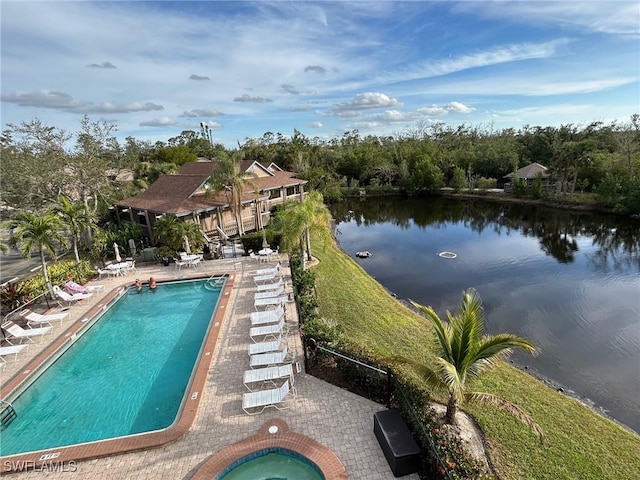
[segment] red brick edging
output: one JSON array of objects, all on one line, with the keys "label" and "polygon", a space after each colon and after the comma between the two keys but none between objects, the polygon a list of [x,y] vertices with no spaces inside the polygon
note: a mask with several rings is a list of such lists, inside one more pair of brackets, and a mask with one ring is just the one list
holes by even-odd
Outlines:
[{"label": "red brick edging", "polygon": [[275,418],[266,422],[256,434],[226,447],[208,459],[192,476],[190,480],[210,480],[215,479],[236,461],[253,453],[264,449],[279,448],[295,452],[305,457],[316,465],[321,471],[326,480],[348,480],[348,475],[344,466],[337,456],[329,449],[313,439],[307,436],[291,431],[287,423],[281,419]]},{"label": "red brick edging", "polygon": [[[163,430],[81,444],[1,457],[1,472],[19,471],[38,468],[53,463],[60,465],[65,463],[125,453],[160,446],[177,440],[188,432],[195,418],[212,360],[215,347],[225,316],[236,274],[219,274],[228,278],[222,292],[197,365],[178,418],[171,426]],[[52,355],[73,335],[85,326],[87,319],[91,319],[100,312],[126,288],[129,284],[114,289],[71,326],[3,386],[3,396],[19,387],[37,367],[41,365]],[[191,276],[187,279],[209,278],[208,276]]]}]

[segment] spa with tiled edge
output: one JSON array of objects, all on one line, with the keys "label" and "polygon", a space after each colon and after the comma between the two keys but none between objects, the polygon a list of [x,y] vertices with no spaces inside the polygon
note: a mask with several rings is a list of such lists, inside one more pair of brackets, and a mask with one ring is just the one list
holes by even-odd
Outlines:
[{"label": "spa with tiled edge", "polygon": [[275,418],[266,422],[256,434],[226,447],[206,460],[194,473],[190,480],[221,480],[245,463],[271,452],[282,453],[294,457],[301,461],[310,463],[321,476],[313,478],[322,478],[326,480],[348,480],[348,475],[344,466],[338,457],[326,447],[310,437],[291,431],[287,423],[281,419]]}]

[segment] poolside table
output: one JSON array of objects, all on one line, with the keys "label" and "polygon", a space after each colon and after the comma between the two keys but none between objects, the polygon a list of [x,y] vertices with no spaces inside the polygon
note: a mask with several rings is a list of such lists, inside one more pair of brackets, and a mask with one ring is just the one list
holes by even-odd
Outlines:
[{"label": "poolside table", "polygon": [[271,255],[275,252],[270,248],[264,248],[258,251],[258,255],[260,256],[260,261],[266,261],[270,260]]}]

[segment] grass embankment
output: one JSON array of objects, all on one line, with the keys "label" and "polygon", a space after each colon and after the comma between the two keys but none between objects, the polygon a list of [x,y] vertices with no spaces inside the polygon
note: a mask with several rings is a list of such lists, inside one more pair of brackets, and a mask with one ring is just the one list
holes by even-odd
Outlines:
[{"label": "grass embankment", "polygon": [[[486,406],[464,408],[475,417],[485,434],[491,461],[500,479],[533,479],[628,480],[640,478],[640,437],[626,430],[575,401],[557,392],[531,376],[503,362],[500,366],[489,372],[472,386],[473,390],[493,392],[517,404],[532,416],[544,430],[548,438],[547,444],[542,445],[534,434],[508,414]],[[421,317],[396,300],[352,259],[335,246],[313,250],[320,262],[315,268],[318,297],[321,315],[342,325],[348,338],[386,356],[391,354],[407,356],[423,362],[433,358],[431,326]]]}]

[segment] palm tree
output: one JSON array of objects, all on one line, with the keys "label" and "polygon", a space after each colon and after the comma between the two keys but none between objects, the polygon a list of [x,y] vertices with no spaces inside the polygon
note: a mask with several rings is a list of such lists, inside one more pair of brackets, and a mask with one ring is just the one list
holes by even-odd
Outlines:
[{"label": "palm tree", "polygon": [[59,197],[59,205],[52,208],[52,212],[58,214],[72,238],[72,244],[75,257],[77,262],[80,262],[78,247],[79,241],[83,233],[89,231],[95,231],[96,226],[93,214],[83,202],[78,202],[74,203],[65,196]]},{"label": "palm tree", "polygon": [[223,191],[229,203],[231,209],[236,221],[239,235],[244,235],[244,229],[241,216],[242,208],[242,200],[245,189],[250,186],[257,193],[257,187],[252,183],[251,179],[257,176],[252,172],[242,172],[240,168],[240,163],[243,158],[243,152],[238,152],[233,156],[217,160],[216,165],[207,181],[209,187],[206,192],[205,197]]},{"label": "palm tree", "polygon": [[60,232],[66,227],[58,215],[50,211],[39,214],[24,211],[17,213],[13,219],[5,223],[6,227],[12,231],[9,240],[10,247],[18,247],[23,258],[29,258],[33,250],[37,249],[39,251],[43,274],[47,286],[50,292],[52,287],[48,276],[45,255],[46,251],[51,259],[56,259],[56,243],[65,248],[68,248],[68,240]]},{"label": "palm tree", "polygon": [[154,234],[156,241],[161,240],[174,250],[179,250],[184,241],[184,237],[187,236],[191,245],[195,246],[202,244],[202,235],[200,225],[194,222],[189,222],[183,221],[174,216],[165,215],[157,221],[154,227]]},{"label": "palm tree", "polygon": [[319,235],[323,241],[330,239],[330,231],[329,226],[330,214],[323,202],[323,195],[318,191],[313,191],[308,193],[301,202],[291,202],[287,204],[286,208],[279,211],[277,222],[280,226],[282,233],[282,249],[292,253],[298,246],[302,257],[302,269],[305,264],[305,251],[307,260],[311,260],[310,232],[314,232]]},{"label": "palm tree", "polygon": [[444,422],[452,425],[456,425],[456,415],[460,402],[472,402],[485,403],[506,410],[528,426],[544,441],[545,435],[540,426],[527,414],[514,404],[494,394],[468,391],[469,383],[510,353],[513,348],[521,347],[535,354],[536,350],[535,346],[525,339],[512,334],[484,335],[484,315],[481,299],[475,289],[471,288],[463,293],[459,310],[455,315],[447,311],[448,323],[441,320],[432,307],[428,307],[412,302],[415,307],[422,312],[435,328],[436,332],[437,366],[433,369],[425,365],[417,363],[403,357],[393,357],[393,360],[414,365],[422,373],[431,386],[448,391],[449,396]]}]

